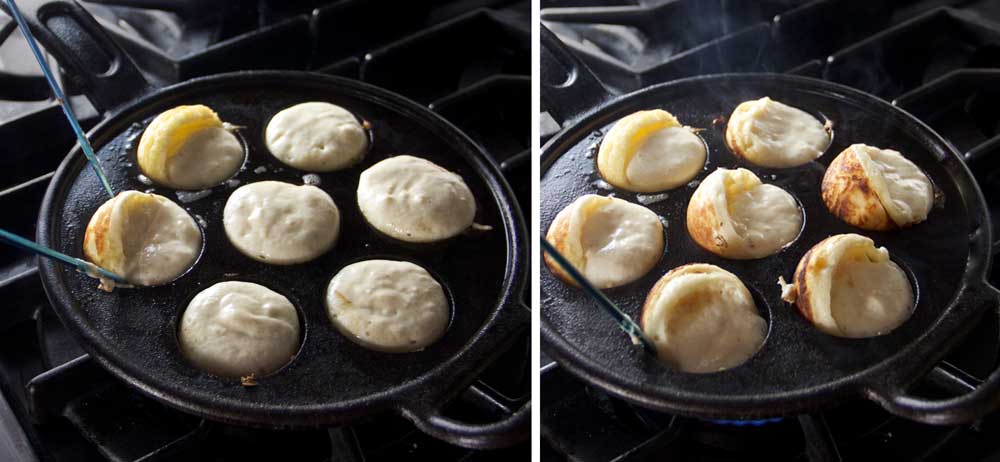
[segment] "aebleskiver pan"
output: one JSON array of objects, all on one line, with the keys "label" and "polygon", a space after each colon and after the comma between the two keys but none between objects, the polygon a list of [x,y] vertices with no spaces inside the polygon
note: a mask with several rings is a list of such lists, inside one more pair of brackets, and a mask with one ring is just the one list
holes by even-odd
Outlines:
[{"label": "aebleskiver pan", "polygon": [[[663,259],[645,278],[606,294],[635,318],[651,286],[668,270],[686,263],[701,262],[717,265],[739,276],[755,296],[759,310],[770,325],[764,347],[744,365],[714,374],[689,374],[672,370],[634,348],[603,314],[591,308],[584,293],[558,280],[546,269],[541,269],[541,332],[545,351],[570,372],[616,395],[649,408],[700,417],[749,419],[800,413],[856,398],[872,399],[891,413],[922,422],[944,424],[972,421],[994,409],[1000,400],[1000,372],[996,371],[969,393],[946,399],[927,399],[910,394],[907,388],[926,375],[983,315],[996,315],[1000,293],[985,281],[991,258],[991,228],[986,204],[976,183],[956,150],[919,120],[883,100],[850,88],[819,80],[783,74],[727,74],[689,78],[652,86],[624,96],[611,95],[543,26],[542,104],[565,128],[544,145],[542,156],[540,222],[543,233],[558,211],[579,196],[588,193],[607,194],[594,169],[593,151],[614,121],[637,110],[663,108],[700,131],[709,148],[706,170],[695,179],[700,180],[719,167],[744,167],[793,194],[803,208],[805,221],[802,233],[789,247],[768,258],[747,261],[727,260],[703,250],[688,236],[684,220],[687,204],[696,183],[669,191],[665,197],[642,198],[667,223],[667,246]],[[913,317],[888,335],[866,339],[843,339],[821,333],[779,297],[778,276],[789,280],[799,259],[811,246],[826,236],[849,232],[864,234],[888,249],[913,282],[917,301]],[[927,173],[938,189],[938,201],[927,221],[907,229],[888,232],[868,232],[851,227],[828,212],[820,196],[820,181],[826,167],[845,146],[858,142],[899,150]],[[818,161],[790,169],[764,169],[748,164],[729,151],[724,142],[725,119],[740,102],[765,96],[787,103],[834,122],[832,144]],[[617,197],[638,202],[637,195],[615,189]]]},{"label": "aebleskiver pan", "polygon": [[[243,127],[238,134],[248,150],[247,167],[234,178],[242,184],[266,179],[303,183],[302,173],[282,166],[265,148],[263,130],[271,115],[295,103],[318,100],[341,104],[372,125],[372,148],[361,164],[343,171],[320,175],[320,186],[333,197],[342,213],[342,231],[334,249],[310,263],[282,267],[263,264],[243,256],[228,242],[222,229],[221,209],[233,186],[216,186],[206,198],[180,204],[204,221],[205,250],[194,269],[166,286],[104,293],[96,289],[92,280],[62,265],[39,261],[40,275],[54,311],[99,363],[139,391],[181,410],[219,421],[271,427],[329,425],[380,412],[396,412],[413,421],[423,431],[457,444],[473,447],[506,446],[526,437],[531,425],[528,405],[494,422],[473,424],[442,416],[442,408],[475,380],[475,376],[528,329],[528,313],[521,301],[526,284],[525,227],[518,205],[494,162],[464,134],[432,111],[403,97],[360,82],[310,73],[281,71],[243,72],[200,78],[162,89],[153,89],[98,24],[76,2],[23,0],[18,3],[38,41],[78,78],[78,84],[106,118],[88,134],[116,190],[147,189],[177,200],[173,190],[141,183],[134,160],[138,134],[154,115],[178,104],[204,103],[219,112],[222,119]],[[183,308],[197,292],[218,281],[233,279],[257,282],[287,296],[298,308],[304,329],[303,346],[287,367],[257,380],[252,388],[196,370],[177,349],[176,325]],[[428,269],[445,287],[453,307],[453,318],[445,337],[423,351],[401,356],[366,350],[340,335],[328,320],[322,300],[327,281],[344,265],[368,258],[393,258],[417,262]],[[461,236],[427,250],[402,246],[379,235],[365,223],[357,209],[354,192],[360,172],[380,159],[402,153],[418,154],[463,176],[480,206],[476,221],[493,227],[492,232]],[[78,151],[69,153],[52,179],[39,215],[38,242],[78,256],[86,220],[106,198]]]}]

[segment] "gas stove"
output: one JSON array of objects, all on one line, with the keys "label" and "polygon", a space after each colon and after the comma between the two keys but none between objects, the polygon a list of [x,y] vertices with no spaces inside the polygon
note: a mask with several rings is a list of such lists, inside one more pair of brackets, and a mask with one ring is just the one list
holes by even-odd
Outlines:
[{"label": "gas stove", "polygon": [[[128,53],[149,82],[160,87],[203,75],[247,69],[297,69],[350,77],[394,91],[429,106],[468,134],[496,160],[517,195],[523,210],[530,210],[530,2],[513,0],[419,0],[404,2],[350,0],[175,2],[123,1],[81,3]],[[332,428],[273,430],[227,425],[205,420],[171,409],[125,386],[89,358],[51,310],[38,278],[35,258],[5,246],[0,248],[0,299],[5,300],[0,319],[0,461],[272,460],[330,461],[411,458],[441,460],[504,460],[528,458],[528,442],[498,451],[474,451],[449,445],[425,435],[400,416],[384,415]],[[33,238],[38,210],[53,170],[76,142],[13,21],[0,13],[0,164],[0,228]],[[487,421],[521,406],[530,399],[529,341],[526,336],[481,375],[476,385],[449,407],[448,414],[470,421]],[[100,121],[100,115],[74,87],[74,76],[64,71],[58,76],[86,129]]]},{"label": "gas stove", "polygon": [[[1000,3],[989,1],[934,1],[876,2],[844,0],[734,2],[723,0],[624,0],[620,1],[542,0],[541,21],[614,92],[625,93],[678,78],[725,72],[774,72],[804,75],[844,84],[882,97],[926,122],[964,154],[990,206],[995,230],[1000,222],[1000,92]],[[968,426],[925,426],[889,414],[868,400],[859,400],[811,414],[756,421],[709,421],[651,411],[625,402],[581,381],[545,356],[543,343],[541,382],[542,460],[607,461],[644,460],[797,460],[820,461],[855,460],[996,460],[1000,455],[1000,414],[994,413]],[[952,396],[974,387],[996,367],[1000,351],[1000,324],[995,313],[984,316],[973,332],[914,390],[927,396]],[[542,105],[542,143],[560,130],[559,109]],[[1000,283],[1000,271],[990,274],[992,284]]]}]

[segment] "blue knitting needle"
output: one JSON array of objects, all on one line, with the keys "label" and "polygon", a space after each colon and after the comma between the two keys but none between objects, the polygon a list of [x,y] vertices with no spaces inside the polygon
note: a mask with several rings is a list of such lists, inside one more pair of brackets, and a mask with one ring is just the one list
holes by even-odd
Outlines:
[{"label": "blue knitting needle", "polygon": [[111,197],[115,196],[105,175],[98,159],[95,154],[62,90],[57,83],[49,66],[44,58],[21,13],[13,0],[6,0],[8,6],[42,71],[50,87],[56,96],[58,102],[70,124],[84,153],[100,180],[103,186]]},{"label": "blue knitting needle", "polygon": [[93,264],[77,258],[66,255],[38,244],[13,233],[0,229],[0,239],[22,249],[35,253],[42,256],[60,261],[72,265],[82,272],[91,276],[95,275],[113,280],[120,283],[128,283],[122,277],[108,271]]},{"label": "blue knitting needle", "polygon": [[544,237],[541,241],[544,251],[558,263],[566,273],[606,311],[616,322],[623,331],[630,336],[634,343],[638,341],[649,352],[655,354],[656,350],[652,343],[644,334],[641,329],[627,314],[622,311],[599,290],[595,287],[560,253]]}]

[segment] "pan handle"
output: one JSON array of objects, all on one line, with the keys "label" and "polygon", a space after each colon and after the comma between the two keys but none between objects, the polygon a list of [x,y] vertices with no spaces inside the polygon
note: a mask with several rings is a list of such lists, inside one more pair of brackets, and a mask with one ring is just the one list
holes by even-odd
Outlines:
[{"label": "pan handle", "polygon": [[[128,56],[108,35],[94,18],[81,6],[73,0],[15,0],[33,35],[46,50],[54,56],[60,65],[72,70],[73,84],[84,92],[96,108],[103,113],[111,112],[148,92],[151,87]],[[0,0],[0,7],[5,13],[10,14],[7,0]]]},{"label": "pan handle", "polygon": [[584,114],[612,98],[612,95],[597,78],[590,69],[562,44],[559,38],[545,26],[541,24],[540,29],[541,57],[540,61],[541,99],[543,107],[564,127]]},{"label": "pan handle", "polygon": [[[459,446],[476,449],[488,449],[506,447],[523,440],[530,434],[531,426],[530,401],[526,402],[521,408],[494,422],[482,423],[472,423],[460,421],[443,415],[443,411],[455,391],[432,390],[424,398],[402,405],[401,413],[418,428],[425,433],[439,439]],[[479,342],[472,347],[475,351],[469,350],[464,354],[489,358],[481,363],[485,366],[491,363],[494,358],[506,350],[517,337],[530,323],[530,309],[519,302],[503,308],[489,335],[498,340],[493,342]],[[450,394],[442,399],[442,394]]]},{"label": "pan handle", "polygon": [[487,423],[468,423],[449,418],[442,415],[440,409],[419,414],[409,415],[410,419],[421,431],[438,439],[463,447],[475,449],[490,449],[506,447],[523,440],[530,435],[531,421],[530,400],[516,411],[499,421]]},{"label": "pan handle", "polygon": [[[967,423],[977,419],[1000,406],[1000,368],[997,368],[980,384],[966,394],[944,399],[935,399],[913,396],[903,387],[874,387],[868,390],[868,396],[892,414],[926,424],[951,425]],[[963,291],[957,303],[985,304],[990,305],[993,314],[1000,314],[1000,291],[986,282],[982,282]]]}]

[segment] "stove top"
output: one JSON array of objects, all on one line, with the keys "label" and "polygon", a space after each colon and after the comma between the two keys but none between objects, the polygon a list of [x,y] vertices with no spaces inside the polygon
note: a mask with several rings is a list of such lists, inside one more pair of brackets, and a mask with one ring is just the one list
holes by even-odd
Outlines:
[{"label": "stove top", "polygon": [[[897,2],[875,2],[859,0],[767,0],[756,2],[677,0],[542,0],[541,21],[614,92],[624,93],[678,78],[724,72],[775,72],[800,74],[845,84],[882,97],[925,121],[964,154],[986,197],[996,230],[1000,222],[1000,99],[1000,3],[986,0],[957,1],[913,0]],[[990,415],[969,426],[926,426],[893,416],[864,399],[812,414],[753,422],[707,421],[655,412],[627,403],[577,379],[543,354],[541,376],[542,460],[607,461],[646,460],[707,461],[754,460],[998,460],[1000,456],[1000,412]],[[952,396],[975,386],[993,370],[1000,358],[1000,323],[995,315],[986,315],[969,336],[914,391],[929,396]],[[558,109],[542,105],[542,143],[559,131]],[[989,277],[993,284],[1000,283],[1000,272],[994,270]]]},{"label": "stove top", "polygon": [[[431,107],[483,146],[500,165],[524,210],[530,210],[530,2],[521,0],[416,0],[399,3],[385,0],[310,0],[291,2],[236,0],[201,2],[118,0],[82,3],[130,55],[150,82],[159,87],[207,74],[248,69],[298,69],[350,77],[395,91]],[[0,319],[0,461],[135,461],[210,460],[215,461],[286,460],[291,453],[300,461],[425,459],[442,460],[504,460],[528,458],[528,442],[498,451],[474,451],[450,445],[424,435],[405,419],[388,414],[337,427],[302,430],[269,430],[218,424],[173,410],[130,389],[91,360],[51,311],[39,280],[34,257],[0,246],[0,298],[4,315]],[[76,142],[13,21],[0,11],[0,184],[0,228],[33,238],[39,206],[54,169]],[[448,415],[470,421],[488,421],[518,408],[530,399],[529,343],[527,335],[480,376],[479,380],[448,409]],[[82,95],[69,97],[85,128],[93,127],[102,117]],[[58,75],[68,95],[79,95],[73,87],[73,75]]]}]

